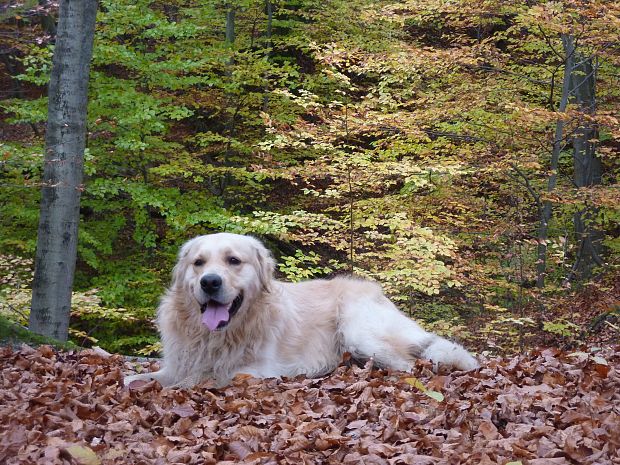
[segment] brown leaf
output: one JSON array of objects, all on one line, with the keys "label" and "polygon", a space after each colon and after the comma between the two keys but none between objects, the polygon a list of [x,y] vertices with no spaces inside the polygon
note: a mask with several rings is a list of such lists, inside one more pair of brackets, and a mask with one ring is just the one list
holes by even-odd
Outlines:
[{"label": "brown leaf", "polygon": [[484,437],[484,438],[488,440],[493,439],[497,439],[501,437],[497,430],[497,428],[490,420],[485,420],[480,422],[478,426],[478,431],[480,431]]},{"label": "brown leaf", "polygon": [[182,418],[191,417],[191,416],[196,414],[195,410],[194,409],[191,405],[179,405],[172,408],[170,412],[174,413]]},{"label": "brown leaf", "polygon": [[529,465],[570,465],[570,462],[568,461],[563,457],[557,457],[555,458],[533,459],[532,459],[528,461]]},{"label": "brown leaf", "polygon": [[233,453],[239,457],[239,459],[244,460],[247,456],[253,452],[248,445],[241,441],[232,441],[228,446],[229,450]]},{"label": "brown leaf", "polygon": [[368,422],[368,420],[362,419],[364,420],[359,420],[353,421],[347,424],[346,428],[351,430],[363,428]]},{"label": "brown leaf", "polygon": [[125,420],[114,422],[107,425],[106,430],[117,433],[125,433],[134,431],[134,426],[129,421]]},{"label": "brown leaf", "polygon": [[191,454],[187,451],[175,449],[172,449],[167,452],[166,459],[169,463],[190,463],[192,458]]}]

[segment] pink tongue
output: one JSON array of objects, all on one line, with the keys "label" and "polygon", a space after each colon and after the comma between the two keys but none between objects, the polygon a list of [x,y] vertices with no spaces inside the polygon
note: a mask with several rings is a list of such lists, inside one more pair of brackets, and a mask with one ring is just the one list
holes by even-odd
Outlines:
[{"label": "pink tongue", "polygon": [[230,305],[219,304],[214,301],[209,301],[202,315],[202,323],[206,325],[211,331],[215,330],[221,322],[227,322],[229,319],[229,311]]}]

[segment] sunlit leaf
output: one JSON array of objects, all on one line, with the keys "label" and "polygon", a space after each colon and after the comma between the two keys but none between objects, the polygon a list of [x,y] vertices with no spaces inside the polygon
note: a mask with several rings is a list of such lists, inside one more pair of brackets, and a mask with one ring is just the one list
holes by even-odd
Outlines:
[{"label": "sunlit leaf", "polygon": [[93,450],[86,446],[76,445],[72,445],[64,449],[75,461],[81,465],[101,465],[101,460]]}]

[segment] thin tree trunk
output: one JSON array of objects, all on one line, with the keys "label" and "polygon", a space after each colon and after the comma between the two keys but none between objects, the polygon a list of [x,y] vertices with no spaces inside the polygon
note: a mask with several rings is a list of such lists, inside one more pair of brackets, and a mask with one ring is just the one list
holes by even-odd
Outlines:
[{"label": "thin tree trunk", "polygon": [[[266,59],[268,62],[270,61],[272,45],[272,35],[273,13],[273,5],[270,0],[266,0],[267,25],[266,32],[267,44]],[[262,110],[266,113],[268,111],[269,101],[269,87],[268,76],[265,76],[265,85],[263,101],[263,106]]]},{"label": "thin tree trunk", "polygon": [[[574,265],[567,279],[569,280],[575,277],[579,279],[587,279],[591,274],[592,269],[595,264],[601,265],[601,246],[604,235],[602,231],[594,227],[592,223],[597,213],[597,209],[587,206],[574,214],[574,228],[577,241],[579,245]],[[597,127],[591,122],[584,118],[573,138],[574,183],[576,187],[588,187],[601,184],[602,175],[602,162],[596,155],[596,147],[594,141],[598,135]],[[595,92],[596,76],[591,57],[587,58],[580,58],[579,62],[575,65],[572,79],[573,97],[580,110],[586,115],[593,115],[596,110],[596,97]]]},{"label": "thin tree trunk", "polygon": [[226,40],[229,44],[233,44],[235,41],[235,10],[233,7],[229,7],[227,11],[226,18]]},{"label": "thin tree trunk", "polygon": [[79,204],[82,187],[83,163],[86,129],[87,94],[97,6],[97,0],[61,0],[59,10],[59,22],[48,94],[49,100],[42,190],[30,324],[32,331],[61,340],[67,340],[71,303],[71,296],[77,251],[77,237],[79,218]]},{"label": "thin tree trunk", "polygon": [[272,41],[271,43],[272,36],[273,14],[273,5],[271,1],[270,0],[266,0],[267,25],[266,33],[267,39],[267,47],[270,48],[272,47]]},{"label": "thin tree trunk", "polygon": [[[552,205],[550,199],[545,199],[543,202],[538,234],[537,265],[537,275],[536,286],[543,289],[545,282],[548,234],[549,225],[552,215]],[[569,99],[571,88],[571,75],[574,65],[574,53],[575,55],[574,38],[570,35],[563,34],[562,39],[565,55],[566,55],[561,99],[557,112],[565,112]],[[550,165],[550,173],[546,189],[547,193],[551,193],[555,188],[557,183],[559,159],[562,148],[562,143],[564,131],[564,120],[557,120],[553,144]]]},{"label": "thin tree trunk", "polygon": [[[49,35],[55,36],[57,32],[56,24],[52,15],[48,13],[42,16],[41,23],[44,29]],[[45,0],[38,0],[38,4],[42,7],[46,7],[49,1]]]},{"label": "thin tree trunk", "polygon": [[[223,162],[224,166],[230,166],[230,160],[233,154],[233,149],[232,145],[235,132],[236,119],[239,108],[238,99],[236,99],[235,110],[231,111],[226,126],[227,139]],[[232,50],[235,40],[235,10],[233,6],[229,4],[226,15],[226,31],[225,40]],[[226,207],[229,202],[226,196],[226,190],[233,180],[229,173],[225,173],[220,180],[220,195]],[[231,54],[226,73],[232,80],[232,68],[234,61]],[[235,97],[233,93],[227,96],[227,106],[230,111]]]}]

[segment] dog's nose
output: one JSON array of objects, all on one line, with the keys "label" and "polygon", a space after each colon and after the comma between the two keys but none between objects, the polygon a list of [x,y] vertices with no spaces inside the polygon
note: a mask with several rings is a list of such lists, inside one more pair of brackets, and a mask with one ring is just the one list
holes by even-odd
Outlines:
[{"label": "dog's nose", "polygon": [[220,276],[216,274],[206,274],[201,278],[200,283],[201,287],[205,292],[209,293],[213,293],[219,290],[222,284],[222,280]]}]

